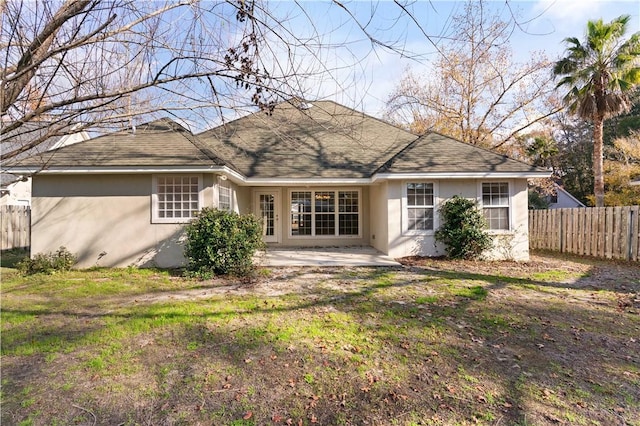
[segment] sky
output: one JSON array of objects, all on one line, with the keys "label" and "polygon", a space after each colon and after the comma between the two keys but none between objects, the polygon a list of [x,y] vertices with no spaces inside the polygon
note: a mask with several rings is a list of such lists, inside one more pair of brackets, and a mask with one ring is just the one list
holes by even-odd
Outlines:
[{"label": "sky", "polygon": [[[428,70],[430,58],[434,58],[434,45],[447,30],[452,15],[461,11],[464,5],[462,1],[418,0],[409,5],[417,22],[396,18],[404,12],[393,1],[344,1],[349,12],[323,1],[294,3],[289,1],[273,2],[274,13],[291,17],[289,24],[296,35],[319,34],[323,43],[341,46],[321,51],[318,58],[311,59],[308,52],[299,51],[300,65],[317,71],[318,63],[331,70],[329,79],[326,75],[305,82],[305,96],[308,100],[330,99],[378,117],[382,116],[385,102],[406,68],[411,67],[414,71]],[[623,14],[631,15],[628,35],[640,30],[640,0],[610,1],[584,0],[524,0],[507,2],[498,0],[485,3],[506,18],[516,14],[519,24],[510,38],[516,62],[526,60],[533,51],[543,51],[552,59],[558,59],[564,52],[563,38],[572,36],[583,40],[587,21],[601,19],[607,22]],[[401,55],[379,46],[372,49],[372,44],[354,21],[353,16],[373,36],[384,42],[391,43],[407,54]],[[301,13],[300,6],[306,14]]]}]

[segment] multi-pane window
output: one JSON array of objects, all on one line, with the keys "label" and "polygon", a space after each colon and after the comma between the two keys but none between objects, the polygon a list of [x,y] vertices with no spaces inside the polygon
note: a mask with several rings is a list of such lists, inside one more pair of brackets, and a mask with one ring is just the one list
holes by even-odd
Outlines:
[{"label": "multi-pane window", "polygon": [[179,175],[175,176],[159,176],[155,178],[155,199],[153,217],[155,222],[166,222],[171,223],[186,222],[195,217],[200,208],[199,196],[200,188],[200,181],[198,176],[190,176]]},{"label": "multi-pane window", "polygon": [[359,235],[359,191],[292,191],[291,196],[291,235],[296,236],[324,236]]},{"label": "multi-pane window", "polygon": [[339,231],[339,235],[359,235],[359,199],[357,191],[341,191],[338,193]]},{"label": "multi-pane window", "polygon": [[232,202],[231,204],[232,197],[231,188],[225,186],[219,185],[218,188],[218,209],[220,210],[231,211],[232,207]]},{"label": "multi-pane window", "polygon": [[507,182],[491,182],[489,183],[482,183],[482,198],[483,212],[489,228],[493,230],[509,230],[509,186]]},{"label": "multi-pane window", "polygon": [[312,216],[311,191],[296,191],[291,193],[291,229],[292,235],[312,235]]},{"label": "multi-pane window", "polygon": [[434,229],[434,188],[433,183],[407,183],[407,229],[411,231],[430,231]]}]

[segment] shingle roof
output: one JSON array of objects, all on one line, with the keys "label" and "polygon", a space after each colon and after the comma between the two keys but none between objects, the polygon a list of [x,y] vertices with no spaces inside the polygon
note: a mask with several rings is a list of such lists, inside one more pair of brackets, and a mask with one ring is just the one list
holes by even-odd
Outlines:
[{"label": "shingle roof", "polygon": [[215,153],[228,162],[239,172],[249,178],[366,178],[418,136],[397,127],[330,101],[319,101],[307,104],[300,108],[285,102],[278,105],[271,115],[257,113],[241,118],[198,135]]},{"label": "shingle roof", "polygon": [[525,163],[491,151],[456,140],[440,134],[431,132],[422,136],[410,144],[401,152],[386,163],[378,172],[385,173],[410,173],[420,171],[432,173],[511,173],[543,172],[543,170]]},{"label": "shingle roof", "polygon": [[[138,166],[142,167],[153,166],[157,167],[168,166],[202,166],[221,165],[222,161],[210,152],[188,131],[176,123],[168,119],[161,119],[137,127],[135,131],[116,133],[102,136],[52,151],[52,157],[49,163],[49,167],[71,168],[94,167],[109,167]],[[25,161],[24,165],[32,165]]]},{"label": "shingle roof", "polygon": [[454,175],[462,173],[539,173],[545,171],[508,157],[461,142],[436,133],[430,133],[420,137],[390,124],[330,101],[318,101],[299,107],[285,101],[277,106],[271,115],[260,112],[249,115],[196,135],[169,119],[161,119],[138,127],[135,132],[125,132],[106,135],[55,150],[48,166],[57,169],[137,167],[143,168],[228,166],[248,179],[303,179],[326,178],[340,179],[369,178],[378,173],[392,174],[413,173],[441,173]]}]

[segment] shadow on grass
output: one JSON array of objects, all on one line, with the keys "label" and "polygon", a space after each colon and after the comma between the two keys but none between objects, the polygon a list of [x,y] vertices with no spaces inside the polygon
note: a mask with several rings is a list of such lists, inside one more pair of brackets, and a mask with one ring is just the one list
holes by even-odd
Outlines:
[{"label": "shadow on grass", "polygon": [[[620,326],[599,306],[565,304],[554,289],[585,289],[579,282],[568,284],[488,274],[466,273],[414,267],[407,280],[405,268],[322,269],[328,280],[339,283],[331,288],[308,289],[303,295],[238,297],[230,305],[222,296],[196,302],[167,302],[145,306],[121,306],[105,311],[88,312],[44,306],[38,309],[15,309],[3,307],[3,316],[48,319],[45,327],[15,325],[3,332],[2,353],[14,357],[21,352],[41,354],[88,349],[93,343],[104,344],[104,336],[119,328],[134,338],[160,328],[166,341],[147,346],[137,355],[156,386],[163,388],[145,403],[140,400],[135,410],[115,399],[105,399],[94,393],[90,399],[96,413],[107,423],[121,423],[129,417],[161,424],[186,409],[191,420],[202,420],[203,409],[228,423],[251,412],[258,423],[268,422],[279,409],[283,416],[311,419],[311,413],[319,424],[388,423],[393,419],[413,421],[439,418],[444,423],[472,421],[511,424],[571,422],[560,413],[613,425],[625,414],[631,420],[640,414],[629,402],[637,399],[637,381],[625,380],[622,372],[640,368],[640,362],[632,340],[640,325],[639,319],[620,313],[627,326]],[[4,366],[2,375],[16,395],[20,387],[38,380],[47,369],[43,361],[24,365],[12,362]],[[506,297],[500,293],[512,285],[525,292],[521,297]],[[273,279],[285,281],[310,272],[303,268]],[[432,303],[418,303],[418,296],[434,289]],[[174,369],[182,379],[170,380],[162,375],[165,368]],[[20,413],[19,401],[12,401],[5,413]],[[72,405],[74,393],[60,395]],[[397,293],[410,288],[417,291],[408,295]]]},{"label": "shadow on grass", "polygon": [[22,249],[14,249],[10,250],[3,250],[0,254],[0,267],[7,268],[15,268],[20,261],[29,256],[29,251]]}]

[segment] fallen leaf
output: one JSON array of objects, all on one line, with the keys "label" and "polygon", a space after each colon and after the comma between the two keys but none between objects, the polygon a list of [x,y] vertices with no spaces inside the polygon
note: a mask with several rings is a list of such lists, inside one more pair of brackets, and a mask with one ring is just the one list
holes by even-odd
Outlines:
[{"label": "fallen leaf", "polygon": [[248,411],[243,417],[244,420],[249,420],[253,415],[252,411]]}]

